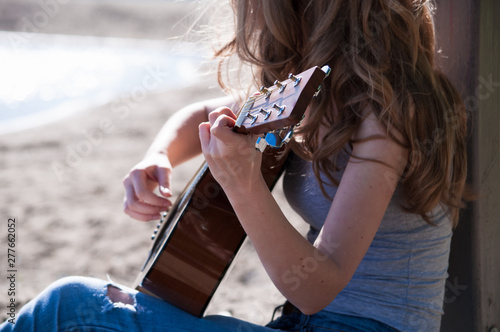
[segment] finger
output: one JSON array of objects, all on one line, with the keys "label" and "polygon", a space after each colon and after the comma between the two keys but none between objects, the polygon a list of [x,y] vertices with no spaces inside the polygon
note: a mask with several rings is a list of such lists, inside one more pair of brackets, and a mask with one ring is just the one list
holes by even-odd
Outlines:
[{"label": "finger", "polygon": [[159,190],[162,195],[166,197],[171,197],[172,193],[170,189],[171,177],[171,173],[170,169],[161,167],[157,167],[155,171],[155,175],[157,179],[159,186]]},{"label": "finger", "polygon": [[131,202],[125,200],[124,205],[124,212],[128,215],[135,219],[143,221],[147,221],[156,219],[160,219],[161,214],[165,212],[164,209],[158,208],[160,207],[147,206],[143,203]]},{"label": "finger", "polygon": [[204,122],[199,125],[199,134],[202,150],[204,152],[208,150],[208,148],[210,141],[210,123],[206,122]]},{"label": "finger", "polygon": [[164,186],[159,186],[159,192],[165,197],[172,197],[172,193],[170,189],[168,188],[170,187]]},{"label": "finger", "polygon": [[216,109],[209,114],[209,121],[212,126],[214,122],[215,122],[217,118],[223,115],[227,116],[231,118],[236,119],[236,115],[232,112],[232,110],[227,107],[221,107]]},{"label": "finger", "polygon": [[219,115],[226,115],[234,119],[236,119],[237,118],[234,112],[228,107],[220,107],[214,110],[214,111],[219,113]]},{"label": "finger", "polygon": [[221,140],[232,140],[241,138],[242,137],[237,137],[234,135],[240,135],[233,132],[232,128],[234,127],[235,123],[235,119],[232,118],[226,115],[220,115],[215,121],[211,127],[210,130],[211,135]]},{"label": "finger", "polygon": [[160,213],[152,214],[147,214],[139,213],[135,211],[125,208],[125,213],[131,217],[131,218],[142,221],[146,221],[157,220],[161,218],[161,214]]},{"label": "finger", "polygon": [[142,202],[139,200],[133,195],[128,195],[126,196],[124,204],[124,209],[127,210],[134,211],[138,213],[145,214],[157,214],[165,211],[168,210],[168,207],[162,206],[156,206],[148,204],[149,203]]},{"label": "finger", "polygon": [[171,202],[165,199],[162,199],[167,202],[161,206],[157,206],[153,205],[143,202],[141,202],[135,194],[133,187],[126,187],[126,195],[124,205],[124,211],[134,211],[138,213],[145,214],[153,215],[154,214],[158,214],[167,210],[171,206]]},{"label": "finger", "polygon": [[139,199],[137,200],[156,206],[165,207],[169,207],[171,204],[167,199],[160,197],[153,193],[146,185],[147,181],[148,181],[147,176],[144,172],[133,172],[131,177],[133,190],[133,194]]},{"label": "finger", "polygon": [[133,190],[128,190],[126,193],[124,207],[129,210],[135,211],[141,213],[150,214],[159,213],[167,210],[171,204],[168,200],[165,199],[166,203],[163,205],[152,205],[144,202],[138,199]]}]

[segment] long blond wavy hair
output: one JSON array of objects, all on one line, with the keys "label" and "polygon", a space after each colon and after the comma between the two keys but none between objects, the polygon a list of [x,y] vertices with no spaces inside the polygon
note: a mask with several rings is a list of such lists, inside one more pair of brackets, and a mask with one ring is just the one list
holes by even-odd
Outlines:
[{"label": "long blond wavy hair", "polygon": [[[405,211],[422,215],[428,223],[432,223],[430,212],[439,202],[448,207],[454,225],[458,223],[459,208],[461,207],[467,170],[466,157],[466,112],[459,94],[446,77],[436,68],[435,57],[436,53],[432,3],[425,0],[233,0],[235,32],[231,39],[215,52],[222,65],[233,55],[253,67],[256,81],[267,87],[276,79],[285,79],[289,72],[298,73],[311,67],[328,64],[333,70],[323,85],[322,94],[311,103],[310,115],[306,124],[300,128],[304,143],[294,145],[295,152],[313,162],[313,168],[324,192],[325,183],[320,180],[319,173],[326,174],[330,182],[337,183],[333,175],[338,169],[335,158],[352,143],[352,138],[363,118],[363,110],[372,109],[390,137],[409,150],[409,157],[401,180],[406,200]],[[319,127],[328,128],[326,136],[319,137]],[[223,77],[219,67],[219,78]]]}]

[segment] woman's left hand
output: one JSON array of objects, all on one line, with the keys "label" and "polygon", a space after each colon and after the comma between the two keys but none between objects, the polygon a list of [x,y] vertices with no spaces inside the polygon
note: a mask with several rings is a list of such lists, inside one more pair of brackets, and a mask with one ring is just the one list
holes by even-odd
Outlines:
[{"label": "woman's left hand", "polygon": [[256,137],[250,134],[246,135],[240,134],[233,131],[236,120],[236,116],[228,107],[222,107],[215,110],[209,114],[209,122],[200,123],[199,132],[202,150],[209,167],[213,176],[225,190],[231,188],[243,188],[247,189],[251,188],[252,184],[262,178],[261,171],[261,166],[262,154],[255,149],[255,143]]}]

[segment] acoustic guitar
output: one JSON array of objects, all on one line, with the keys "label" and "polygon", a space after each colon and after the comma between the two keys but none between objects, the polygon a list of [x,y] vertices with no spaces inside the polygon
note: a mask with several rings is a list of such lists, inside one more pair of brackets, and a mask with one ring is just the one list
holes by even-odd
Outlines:
[{"label": "acoustic guitar", "polygon": [[[222,188],[212,176],[205,162],[172,206],[171,210],[160,220],[152,237],[153,242],[146,260],[135,282],[134,286],[137,290],[160,298],[195,316],[201,317],[244,240],[246,235]],[[268,186],[271,190],[280,176],[287,154],[286,149],[281,147],[290,140],[294,128],[299,124],[312,97],[319,92],[323,80],[330,70],[327,66],[323,68],[314,67],[297,75],[290,74],[289,78],[281,82],[276,81],[272,87],[261,88],[260,92],[247,100],[238,114],[234,130],[239,133],[249,133],[265,136],[259,137],[256,147],[263,153],[262,172]]]}]

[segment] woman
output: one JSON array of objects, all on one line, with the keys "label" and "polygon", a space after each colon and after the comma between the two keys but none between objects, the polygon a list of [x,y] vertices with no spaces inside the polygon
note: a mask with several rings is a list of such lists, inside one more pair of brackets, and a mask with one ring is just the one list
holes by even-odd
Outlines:
[{"label": "woman", "polygon": [[[228,100],[217,100],[187,107],[168,120],[143,161],[134,167],[123,181],[126,189],[125,212],[138,220],[152,220],[171,206],[169,189],[172,168],[202,151],[211,171],[222,186],[272,281],[287,299],[282,316],[265,327],[222,316],[213,316],[197,319],[155,298],[98,280],[83,278],[63,279],[49,288],[20,312],[16,326],[2,325],[2,331],[17,326],[24,332],[39,326],[62,330],[193,331],[303,331],[439,331],[452,227],[457,224],[466,174],[465,138],[466,120],[464,107],[455,89],[435,67],[434,35],[431,3],[423,0],[272,0],[233,0],[236,35],[216,52],[223,65],[233,54],[253,68],[258,85],[269,86],[276,78],[283,79],[290,72],[298,73],[313,66],[327,64],[334,70],[324,83],[322,92],[310,104],[304,121],[290,145],[292,150],[284,180],[284,188],[288,201],[312,228],[305,240],[288,222],[270,193],[260,174],[261,154],[253,148],[256,137],[234,133],[235,116]],[[159,184],[160,196],[152,193]]]}]

